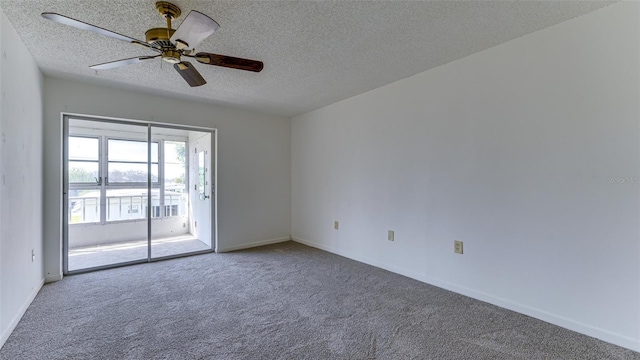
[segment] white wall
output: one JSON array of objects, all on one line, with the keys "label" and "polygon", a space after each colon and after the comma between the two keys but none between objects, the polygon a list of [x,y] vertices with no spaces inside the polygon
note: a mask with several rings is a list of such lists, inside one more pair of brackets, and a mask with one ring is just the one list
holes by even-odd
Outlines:
[{"label": "white wall", "polygon": [[[640,3],[620,3],[358,96],[294,118],[292,125],[292,234],[296,240],[508,308],[633,349],[640,350],[640,235],[639,223],[640,117]],[[465,255],[453,254],[453,240],[464,240]],[[387,229],[395,230],[395,242],[387,241]],[[333,220],[340,220],[340,230],[333,230]]]},{"label": "white wall", "polygon": [[[147,224],[148,224],[146,217],[145,219],[133,220],[118,222],[108,222],[104,224],[97,223],[79,224],[70,225],[68,229],[69,235],[69,242],[70,248],[99,245],[103,245],[129,241],[137,241],[147,238],[148,231]],[[152,218],[152,239],[156,239],[164,237],[174,237],[189,234],[189,229],[186,225],[190,220],[189,216],[173,216],[162,218]],[[117,204],[113,207],[117,209]]]},{"label": "white wall", "polygon": [[45,161],[44,171],[46,176],[44,201],[45,211],[45,275],[50,281],[61,277],[61,187],[61,147],[62,131],[61,112],[66,112],[218,128],[218,243],[220,251],[225,251],[275,241],[288,240],[290,231],[290,126],[290,119],[212,105],[181,100],[45,77],[44,85],[45,97],[44,105],[45,135],[44,139]]},{"label": "white wall", "polygon": [[[2,346],[43,284],[42,218],[42,192],[43,182],[42,143],[43,115],[42,110],[43,88],[43,77],[33,59],[4,14],[0,10],[0,105],[0,288],[0,346]],[[34,262],[31,257],[32,249],[36,255]]]},{"label": "white wall", "polygon": [[[2,72],[3,62],[2,54],[5,50],[3,43],[4,43],[2,33],[4,33],[4,27],[7,26],[4,14],[0,6],[0,142],[1,140],[2,125],[3,123],[2,109],[4,106],[4,101],[2,98]],[[5,331],[2,326],[3,322],[2,310],[0,308],[0,350],[5,342],[5,338],[9,335],[5,335]],[[0,262],[2,259],[2,245],[4,237],[3,238],[2,213],[2,206],[0,202]],[[2,178],[3,162],[2,160],[4,152],[2,147],[0,144],[0,185]],[[0,302],[3,297],[2,286],[2,267],[0,263]],[[2,201],[2,191],[0,187],[0,201]]]}]

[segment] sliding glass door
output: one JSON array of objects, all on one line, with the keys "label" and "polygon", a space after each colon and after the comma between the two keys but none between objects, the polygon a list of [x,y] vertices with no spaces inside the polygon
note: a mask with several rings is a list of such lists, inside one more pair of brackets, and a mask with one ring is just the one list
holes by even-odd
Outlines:
[{"label": "sliding glass door", "polygon": [[[157,126],[152,128],[152,141],[158,142],[163,159],[159,168],[160,179],[163,186],[159,187],[152,197],[152,215],[154,219],[151,223],[151,257],[155,259],[169,257],[187,252],[197,252],[212,249],[212,205],[210,188],[205,196],[201,196],[205,191],[199,183],[211,184],[211,159],[210,154],[211,142],[203,143],[203,138],[211,139],[211,132],[207,132],[192,130],[183,130],[178,137],[175,129]],[[200,175],[200,162],[206,174]],[[200,153],[202,152],[208,153],[206,160]]]},{"label": "sliding glass door", "polygon": [[[65,258],[65,273],[70,273],[143,262],[189,254],[213,251],[213,183],[212,130],[207,131],[164,125],[83,117],[65,116],[64,163],[65,167],[64,192],[65,213],[64,228]],[[200,153],[206,154],[207,158],[201,157]],[[203,171],[199,172],[201,162]]]}]

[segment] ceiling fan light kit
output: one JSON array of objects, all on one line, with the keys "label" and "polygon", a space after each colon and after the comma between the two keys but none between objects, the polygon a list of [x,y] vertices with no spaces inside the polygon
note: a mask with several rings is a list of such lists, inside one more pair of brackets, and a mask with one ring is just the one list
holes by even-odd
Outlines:
[{"label": "ceiling fan light kit", "polygon": [[145,42],[62,15],[50,12],[41,13],[44,18],[55,22],[100,34],[141,46],[156,52],[158,54],[151,56],[143,56],[113,61],[90,66],[90,68],[97,70],[113,69],[122,66],[133,64],[160,57],[168,63],[174,64],[174,68],[191,87],[205,85],[206,81],[190,62],[182,61],[181,56],[190,57],[203,64],[256,72],[260,72],[263,68],[263,63],[259,61],[201,52],[194,55],[195,47],[221,27],[217,22],[206,15],[192,9],[176,30],[172,28],[172,21],[181,15],[181,9],[174,4],[164,1],[158,1],[155,8],[166,20],[167,27],[151,28],[145,32]]}]

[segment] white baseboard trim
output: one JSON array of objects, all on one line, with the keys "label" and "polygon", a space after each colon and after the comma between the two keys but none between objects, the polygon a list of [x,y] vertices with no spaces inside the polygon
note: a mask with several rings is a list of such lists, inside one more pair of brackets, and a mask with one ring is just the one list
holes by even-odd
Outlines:
[{"label": "white baseboard trim", "polygon": [[58,281],[62,280],[63,276],[62,274],[57,274],[59,275],[50,275],[45,277],[44,281],[45,283],[49,283]]},{"label": "white baseboard trim", "polygon": [[6,330],[0,337],[0,349],[2,348],[7,340],[22,318],[26,311],[33,301],[44,284],[45,282],[44,277],[29,295],[25,302],[18,312],[14,317]]},{"label": "white baseboard trim", "polygon": [[292,240],[305,245],[329,252],[357,261],[393,272],[405,276],[415,279],[422,282],[428,282],[424,280],[422,275],[412,271],[387,264],[383,262],[359,255],[360,254],[351,254],[343,250],[322,244],[292,236]]},{"label": "white baseboard trim", "polygon": [[625,336],[587,324],[541,310],[537,309],[480,291],[464,287],[429,277],[425,275],[404,268],[391,265],[378,260],[373,259],[356,254],[352,254],[343,250],[297,237],[292,236],[293,241],[339,255],[354,260],[399,274],[432,285],[479,300],[507,309],[536,318],[543,321],[580,333],[629,349],[636,351],[640,351],[640,340]]},{"label": "white baseboard trim", "polygon": [[223,247],[217,250],[217,252],[228,252],[245,249],[261,246],[273,244],[292,240],[290,236],[272,239],[258,241],[245,244],[238,245],[226,247]]}]

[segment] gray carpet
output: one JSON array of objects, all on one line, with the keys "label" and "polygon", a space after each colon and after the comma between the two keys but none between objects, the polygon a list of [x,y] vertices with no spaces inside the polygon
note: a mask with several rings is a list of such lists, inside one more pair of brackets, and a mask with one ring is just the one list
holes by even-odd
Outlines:
[{"label": "gray carpet", "polygon": [[209,254],[72,276],[44,287],[0,352],[0,359],[449,359],[640,359],[640,354],[522,315],[453,293],[395,274],[292,242],[224,254]]}]

